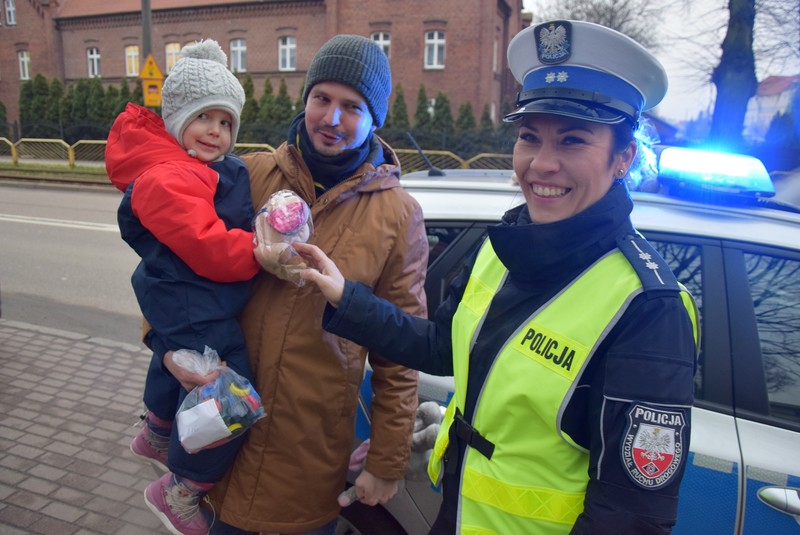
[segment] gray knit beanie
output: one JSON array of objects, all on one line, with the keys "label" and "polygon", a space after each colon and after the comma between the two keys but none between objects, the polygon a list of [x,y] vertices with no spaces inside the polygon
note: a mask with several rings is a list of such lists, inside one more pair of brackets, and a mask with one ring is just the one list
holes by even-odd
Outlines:
[{"label": "gray knit beanie", "polygon": [[337,35],[324,44],[315,55],[308,70],[302,100],[306,102],[311,88],[318,83],[328,81],[338,82],[350,86],[359,92],[364,98],[372,115],[375,127],[383,126],[388,110],[388,101],[392,86],[390,66],[387,58],[380,46],[370,39],[355,35]]},{"label": "gray knit beanie", "polygon": [[227,67],[227,56],[217,42],[211,39],[183,47],[178,60],[164,82],[162,92],[162,116],[167,130],[182,146],[182,135],[188,124],[202,112],[211,109],[223,109],[232,115],[231,144],[226,152],[230,152],[236,142],[240,123],[240,115],[246,97],[240,82]]}]

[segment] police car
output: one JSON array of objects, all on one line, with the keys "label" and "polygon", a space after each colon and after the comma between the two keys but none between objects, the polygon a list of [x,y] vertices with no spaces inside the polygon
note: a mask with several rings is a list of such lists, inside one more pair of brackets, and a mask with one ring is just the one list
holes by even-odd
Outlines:
[{"label": "police car", "polygon": [[[775,190],[761,161],[745,156],[720,154],[669,146],[658,151],[657,193],[634,192],[633,222],[668,262],[679,279],[694,295],[700,311],[702,346],[697,368],[690,451],[680,494],[678,521],[673,534],[800,534],[800,208],[769,200]],[[484,238],[487,226],[497,223],[504,211],[525,201],[508,171],[455,170],[433,177],[422,171],[403,176],[404,187],[420,202],[425,215],[430,251],[426,288],[430,310],[434,311],[445,295],[449,283]],[[384,507],[370,507],[357,503],[343,510],[338,533],[394,535],[425,535],[438,510],[440,495],[428,482],[410,482]],[[454,391],[452,379],[420,374],[419,401],[434,400],[445,405]],[[362,407],[357,420],[357,443],[369,436],[368,414],[371,395],[368,370],[362,386]]]}]

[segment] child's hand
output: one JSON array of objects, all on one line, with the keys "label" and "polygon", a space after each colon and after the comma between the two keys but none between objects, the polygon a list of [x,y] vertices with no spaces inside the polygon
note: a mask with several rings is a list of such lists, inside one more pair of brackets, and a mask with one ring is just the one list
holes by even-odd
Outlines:
[{"label": "child's hand", "polygon": [[286,243],[278,242],[271,244],[258,244],[254,250],[254,256],[264,270],[283,280],[287,280],[296,284],[305,282],[299,276],[299,272],[307,268],[306,264],[303,260],[295,251],[292,245]]},{"label": "child's hand", "polygon": [[204,385],[215,381],[219,375],[219,370],[213,372],[207,375],[203,375],[189,370],[175,363],[173,359],[173,351],[168,351],[163,358],[163,365],[179,382],[186,391],[192,391],[195,387]]}]

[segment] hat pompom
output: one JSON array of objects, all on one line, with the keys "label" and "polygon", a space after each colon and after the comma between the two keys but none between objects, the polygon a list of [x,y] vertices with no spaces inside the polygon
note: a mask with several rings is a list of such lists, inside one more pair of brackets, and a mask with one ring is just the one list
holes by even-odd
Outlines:
[{"label": "hat pompom", "polygon": [[181,57],[188,58],[193,58],[203,60],[215,61],[227,67],[227,57],[225,53],[217,42],[213,40],[205,40],[193,44],[184,46],[181,51]]}]

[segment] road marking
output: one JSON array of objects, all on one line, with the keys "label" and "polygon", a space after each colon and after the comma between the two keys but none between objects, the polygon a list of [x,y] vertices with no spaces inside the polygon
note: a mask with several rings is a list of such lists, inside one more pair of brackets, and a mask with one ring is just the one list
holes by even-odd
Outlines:
[{"label": "road marking", "polygon": [[95,223],[82,221],[76,221],[24,216],[7,214],[0,214],[0,221],[43,225],[60,227],[65,228],[72,228],[88,230],[95,230],[109,232],[119,232],[118,225],[112,224]]}]

